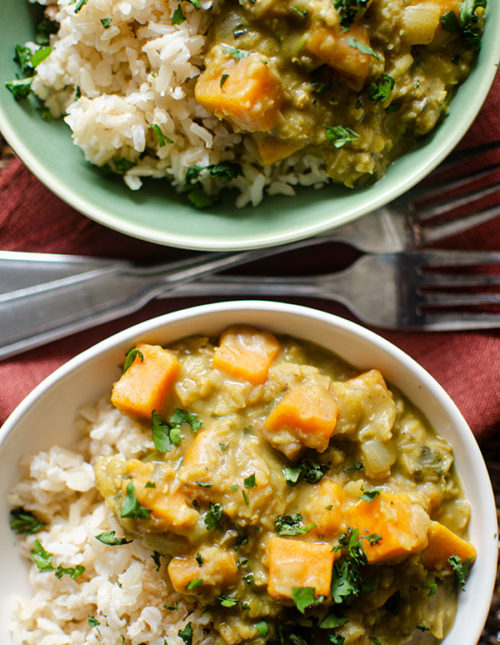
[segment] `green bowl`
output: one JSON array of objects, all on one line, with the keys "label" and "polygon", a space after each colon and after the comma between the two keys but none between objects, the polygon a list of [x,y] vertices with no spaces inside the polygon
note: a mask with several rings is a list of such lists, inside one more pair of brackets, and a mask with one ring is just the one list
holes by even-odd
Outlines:
[{"label": "green bowl", "polygon": [[320,190],[300,188],[295,197],[269,196],[257,207],[235,208],[231,195],[208,209],[197,210],[171,188],[167,180],[148,180],[140,191],[130,191],[119,177],[108,177],[85,161],[82,153],[72,142],[69,129],[62,121],[44,122],[30,101],[15,101],[4,83],[15,78],[19,68],[13,59],[15,45],[33,39],[34,27],[40,16],[38,9],[24,0],[0,0],[0,130],[22,160],[45,185],[63,200],[88,217],[106,226],[131,236],[160,244],[199,250],[238,250],[270,246],[307,237],[347,223],[391,201],[409,189],[436,167],[461,139],[475,118],[493,81],[500,56],[500,0],[490,0],[483,43],[476,66],[451,103],[449,115],[431,136],[426,137],[418,148],[395,162],[384,177],[371,187],[355,191],[330,185]]}]

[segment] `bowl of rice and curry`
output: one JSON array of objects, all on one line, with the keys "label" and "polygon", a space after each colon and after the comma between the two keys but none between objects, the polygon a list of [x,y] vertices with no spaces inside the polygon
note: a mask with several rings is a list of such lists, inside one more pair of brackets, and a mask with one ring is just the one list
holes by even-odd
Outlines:
[{"label": "bowl of rice and curry", "polygon": [[498,3],[475,0],[55,0],[32,3],[8,0],[2,5],[0,127],[23,160],[57,194],[88,216],[126,233],[160,243],[206,250],[260,247],[312,235],[354,219],[402,194],[434,168],[459,141],[476,115],[494,77],[500,49],[496,35],[500,21]]},{"label": "bowl of rice and curry", "polygon": [[314,310],[279,303],[245,302],[202,306],[154,319],[114,336],[70,361],[39,386],[5,423],[0,441],[1,482],[5,521],[0,528],[3,602],[2,642],[18,645],[158,645],[317,644],[346,645],[476,645],[488,611],[496,570],[496,512],[487,472],[473,435],[449,397],[423,369],[388,342],[348,321]]}]

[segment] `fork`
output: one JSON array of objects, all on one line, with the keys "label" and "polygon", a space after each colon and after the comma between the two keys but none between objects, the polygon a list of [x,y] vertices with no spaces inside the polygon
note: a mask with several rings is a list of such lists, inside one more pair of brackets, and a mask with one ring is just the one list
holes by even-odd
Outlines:
[{"label": "fork", "polygon": [[[473,204],[478,200],[498,190],[498,182],[478,190],[473,188],[463,195],[446,200],[424,210],[416,210],[417,200],[435,198],[447,191],[470,188],[475,182],[491,176],[500,167],[497,163],[444,183],[440,182],[416,189],[387,206],[352,223],[322,235],[275,247],[264,248],[237,253],[209,253],[193,256],[181,261],[148,267],[137,266],[129,262],[59,255],[0,252],[0,359],[136,311],[158,295],[205,275],[271,255],[330,241],[344,241],[361,250],[379,253],[413,249],[460,232],[493,218],[500,213],[500,204],[434,227],[427,227],[427,220],[449,208]],[[500,142],[495,141],[488,144],[453,153],[433,175],[497,149]]]},{"label": "fork", "polygon": [[[182,285],[173,292],[159,297],[220,295],[229,296],[283,296],[323,298],[340,302],[367,324],[388,329],[438,330],[443,331],[494,328],[500,327],[500,311],[477,311],[479,307],[493,308],[500,303],[500,293],[487,292],[489,288],[500,285],[500,274],[471,272],[472,268],[500,266],[500,252],[476,252],[431,250],[404,253],[364,255],[343,271],[307,277],[258,277],[226,276],[204,278],[201,282]],[[479,288],[487,291],[478,293]]]}]

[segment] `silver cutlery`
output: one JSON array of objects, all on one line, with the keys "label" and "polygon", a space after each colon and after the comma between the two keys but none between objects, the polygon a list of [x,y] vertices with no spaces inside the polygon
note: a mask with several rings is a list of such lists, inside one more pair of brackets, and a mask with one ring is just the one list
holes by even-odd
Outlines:
[{"label": "silver cutlery", "polygon": [[[212,296],[276,296],[311,297],[337,301],[344,305],[365,323],[382,328],[444,331],[495,328],[500,327],[500,307],[495,311],[479,311],[479,308],[491,308],[500,305],[500,293],[491,293],[491,287],[500,286],[500,252],[471,252],[430,250],[405,253],[364,255],[343,271],[307,277],[267,277],[227,276],[207,277],[198,282],[184,285],[159,297]],[[499,273],[471,273],[473,267],[491,267],[498,264]]]}]

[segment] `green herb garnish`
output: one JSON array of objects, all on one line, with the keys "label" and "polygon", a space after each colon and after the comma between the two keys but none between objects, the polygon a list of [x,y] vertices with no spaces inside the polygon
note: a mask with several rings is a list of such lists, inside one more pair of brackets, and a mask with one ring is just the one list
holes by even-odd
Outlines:
[{"label": "green herb garnish", "polygon": [[204,522],[207,530],[217,529],[222,530],[221,522],[223,513],[223,507],[221,503],[209,503],[209,509],[204,518]]},{"label": "green herb garnish", "polygon": [[203,586],[203,580],[199,578],[195,578],[189,582],[186,586],[186,590],[191,590],[196,589],[202,586]]},{"label": "green herb garnish", "polygon": [[380,83],[372,82],[369,84],[368,89],[369,96],[372,102],[377,103],[383,103],[388,99],[391,92],[394,87],[395,83],[394,78],[386,74],[382,74]]},{"label": "green herb garnish", "polygon": [[137,356],[140,360],[140,362],[144,362],[144,356],[141,351],[134,347],[128,351],[125,355],[125,360],[122,369],[122,373],[124,373],[130,368],[134,361]]},{"label": "green herb garnish", "polygon": [[186,19],[182,11],[181,5],[179,4],[178,4],[172,15],[172,16],[171,20],[173,25],[179,25],[183,23]]},{"label": "green herb garnish", "polygon": [[185,645],[192,645],[193,631],[191,622],[189,622],[184,628],[183,630],[179,630],[178,632],[178,636],[184,641]]},{"label": "green herb garnish", "polygon": [[247,58],[250,54],[250,52],[246,50],[242,50],[237,48],[231,47],[222,47],[222,51],[227,54],[234,58],[234,59],[238,61],[244,58]]},{"label": "green herb garnish", "polygon": [[456,555],[453,555],[448,558],[448,562],[452,568],[458,583],[461,587],[464,592],[465,590],[465,584],[470,572],[470,568],[473,560],[472,555],[463,562],[460,557]]},{"label": "green herb garnish", "polygon": [[275,523],[275,530],[280,535],[299,535],[306,534],[317,526],[313,523],[304,526],[302,523],[302,515],[297,513],[292,515],[281,515],[276,518]]},{"label": "green herb garnish", "polygon": [[132,481],[129,481],[126,488],[126,495],[123,499],[121,505],[120,514],[122,518],[141,519],[147,519],[151,513],[151,510],[141,505],[136,498],[134,485]]},{"label": "green herb garnish", "polygon": [[100,533],[100,534],[94,537],[102,543],[109,546],[115,546],[129,544],[134,540],[128,540],[124,537],[120,538],[115,537],[115,532],[113,529],[112,531]]},{"label": "green herb garnish", "polygon": [[152,124],[151,127],[155,133],[157,141],[160,147],[163,147],[166,143],[170,143],[170,144],[174,143],[172,139],[163,134],[162,130],[158,124]]},{"label": "green herb garnish", "polygon": [[255,624],[255,626],[259,634],[264,638],[266,637],[269,632],[269,626],[266,621],[262,620]]},{"label": "green herb garnish", "polygon": [[376,60],[380,60],[380,55],[376,52],[370,47],[364,43],[353,37],[348,37],[348,44],[362,53],[374,57]]},{"label": "green herb garnish", "polygon": [[31,535],[37,532],[47,524],[39,519],[32,513],[21,507],[17,507],[10,510],[10,527],[16,534],[26,534]]},{"label": "green herb garnish", "polygon": [[360,471],[364,469],[364,464],[360,461],[350,466],[342,468],[345,473],[350,472]]},{"label": "green herb garnish", "polygon": [[314,484],[320,481],[323,476],[328,470],[328,466],[324,464],[320,464],[309,459],[305,459],[296,466],[283,466],[282,472],[288,486],[295,486],[299,481],[303,480],[310,484]]},{"label": "green herb garnish", "polygon": [[292,597],[299,612],[304,614],[306,608],[316,604],[316,591],[314,587],[292,587]]},{"label": "green herb garnish", "polygon": [[349,128],[339,125],[337,126],[331,126],[326,129],[326,138],[332,142],[336,148],[340,148],[347,144],[359,139],[359,134]]},{"label": "green herb garnish", "polygon": [[222,74],[221,76],[220,83],[220,84],[221,89],[229,77],[229,74]]},{"label": "green herb garnish", "polygon": [[101,18],[100,21],[104,29],[108,29],[111,25],[112,21],[112,18]]},{"label": "green herb garnish", "polygon": [[253,488],[257,486],[255,475],[255,473],[253,473],[253,474],[244,479],[244,482],[245,488],[249,489]]},{"label": "green herb garnish", "polygon": [[375,499],[374,498],[380,495],[381,491],[377,489],[374,489],[370,491],[364,491],[360,498],[362,500],[367,502],[371,502]]},{"label": "green herb garnish", "polygon": [[348,31],[350,26],[366,7],[370,0],[333,0],[334,5],[339,15],[340,19],[339,21],[343,31]]}]

